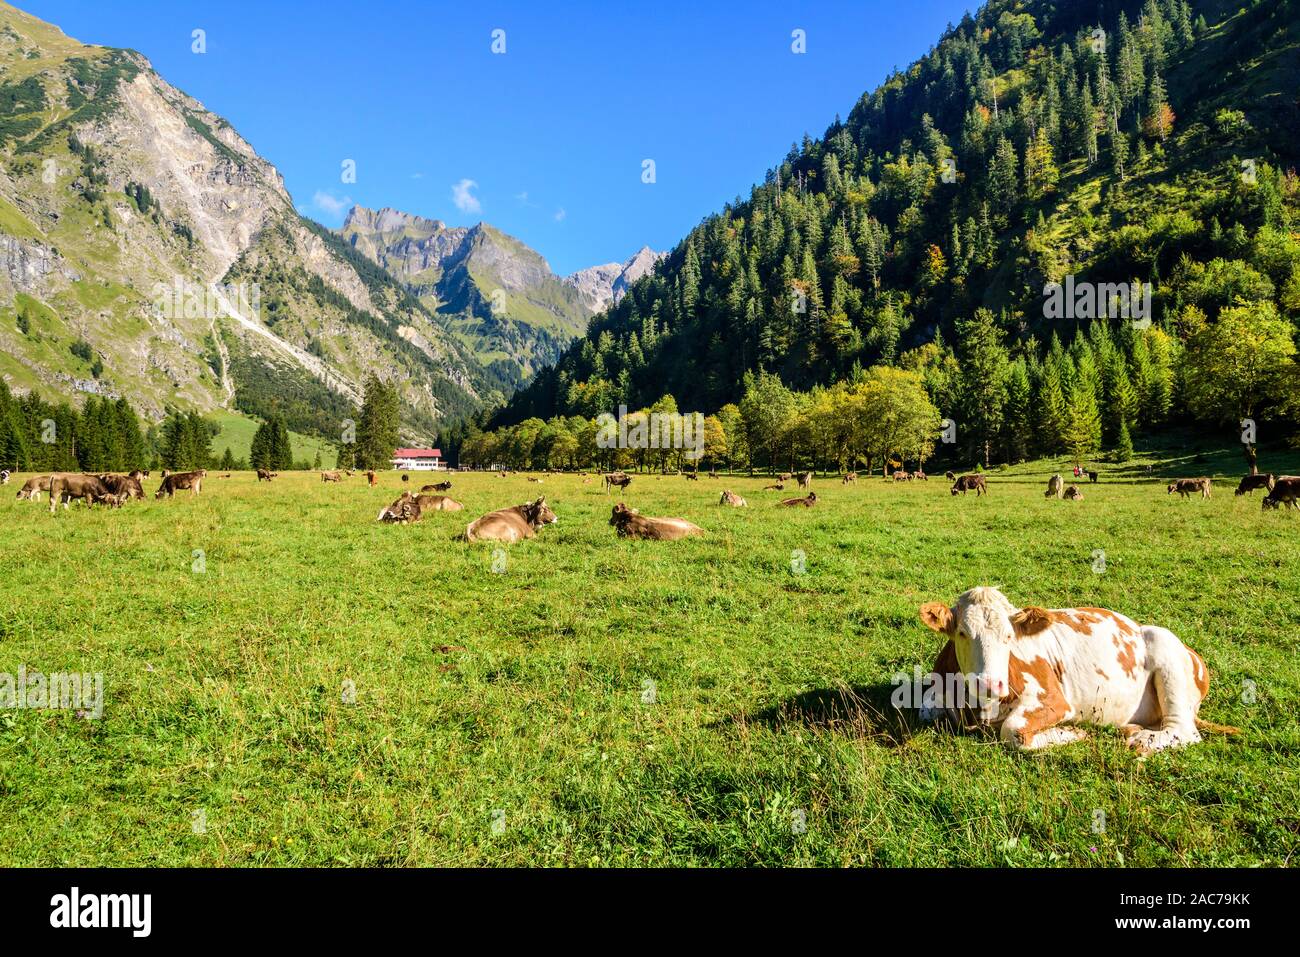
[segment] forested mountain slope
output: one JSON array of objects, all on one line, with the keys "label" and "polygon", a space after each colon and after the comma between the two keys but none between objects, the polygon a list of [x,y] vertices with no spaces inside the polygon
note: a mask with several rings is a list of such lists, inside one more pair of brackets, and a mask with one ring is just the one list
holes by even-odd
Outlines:
[{"label": "forested mountain slope", "polygon": [[[858,369],[890,363],[917,373],[940,412],[974,424],[981,440],[1005,440],[1008,455],[1063,449],[1072,398],[1076,417],[1105,420],[1108,444],[1129,428],[1154,428],[1181,416],[1222,423],[1244,410],[1264,418],[1283,415],[1280,382],[1293,374],[1295,323],[1300,314],[1300,196],[1294,169],[1300,142],[1300,5],[1294,0],[1129,0],[1103,3],[1060,0],[993,0],[951,29],[927,55],[862,98],[819,139],[804,138],[744,201],[706,219],[615,307],[592,320],[587,335],[493,418],[489,425],[648,407],[668,393],[680,408],[711,412],[742,398],[748,376],[763,370],[797,391],[854,378]],[[1086,310],[1062,317],[1045,304],[1045,287],[1068,279],[1079,284],[1151,283],[1153,323],[1116,320],[1095,329]],[[1220,394],[1234,370],[1206,368],[1224,344],[1245,343],[1277,360],[1245,396]],[[1005,434],[1012,406],[1027,436]],[[1026,407],[1059,406],[1041,419]]]}]

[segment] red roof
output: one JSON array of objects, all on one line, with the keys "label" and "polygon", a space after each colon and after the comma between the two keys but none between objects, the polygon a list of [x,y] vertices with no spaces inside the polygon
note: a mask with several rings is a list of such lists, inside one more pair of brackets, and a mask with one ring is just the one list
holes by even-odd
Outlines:
[{"label": "red roof", "polygon": [[393,458],[441,458],[441,451],[437,449],[400,448],[395,450]]}]

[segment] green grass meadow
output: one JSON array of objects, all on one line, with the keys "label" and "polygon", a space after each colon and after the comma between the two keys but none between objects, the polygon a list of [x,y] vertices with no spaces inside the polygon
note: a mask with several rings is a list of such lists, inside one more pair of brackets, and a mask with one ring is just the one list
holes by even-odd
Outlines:
[{"label": "green grass meadow", "polygon": [[[147,501],[114,510],[16,502],[10,483],[0,503],[0,672],[102,672],[106,697],[99,721],[58,710],[0,709],[0,863],[7,865],[499,865],[844,866],[877,865],[1247,866],[1291,864],[1300,838],[1300,512],[1261,511],[1261,493],[1233,498],[1241,458],[1108,465],[1080,503],[1044,499],[1045,477],[1065,463],[1042,462],[990,474],[988,497],[950,496],[947,483],[816,480],[817,507],[780,510],[765,478],[638,477],[618,496],[576,476],[450,475],[465,513],[437,513],[410,527],[379,525],[374,516],[405,487],[396,473],[324,486],[315,473],[285,473],[271,485],[210,474],[201,496]],[[1171,629],[1208,661],[1213,683],[1201,716],[1244,732],[1139,760],[1113,730],[1095,729],[1089,741],[1035,754],[1010,753],[988,736],[922,727],[888,709],[891,675],[931,664],[941,642],[917,620],[917,606],[979,584],[998,584],[1017,605],[1102,605]],[[474,516],[544,493],[561,521],[506,552],[454,540]],[[684,516],[709,531],[704,539],[658,543],[619,540],[606,522],[619,498],[649,514]],[[1220,474],[1212,500],[1165,495],[1171,474]],[[1300,473],[1300,456],[1261,456],[1262,468]],[[724,486],[749,499],[745,510],[716,505]]]}]

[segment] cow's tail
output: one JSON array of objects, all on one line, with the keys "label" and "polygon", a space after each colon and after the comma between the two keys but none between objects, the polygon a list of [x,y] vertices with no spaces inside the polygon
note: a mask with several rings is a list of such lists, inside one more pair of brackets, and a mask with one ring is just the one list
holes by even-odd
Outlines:
[{"label": "cow's tail", "polygon": [[1237,727],[1224,725],[1206,721],[1196,717],[1195,722],[1196,727],[1200,730],[1227,735],[1237,735],[1241,734],[1241,729]]}]

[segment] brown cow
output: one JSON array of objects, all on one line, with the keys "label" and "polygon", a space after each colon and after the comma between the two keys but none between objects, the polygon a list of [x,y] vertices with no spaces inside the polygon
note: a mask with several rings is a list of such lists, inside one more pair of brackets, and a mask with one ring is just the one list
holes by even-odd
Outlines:
[{"label": "brown cow", "polygon": [[950,471],[946,471],[945,474],[946,479],[950,481],[955,481],[957,477],[954,472]]},{"label": "brown cow", "polygon": [[843,475],[842,480],[842,484],[856,483],[858,476],[856,472],[848,472]]},{"label": "brown cow", "polygon": [[913,473],[912,477],[917,480],[924,481],[928,481],[928,475],[919,469]]},{"label": "brown cow", "polygon": [[427,485],[421,487],[421,493],[438,492],[444,492],[452,489],[452,483],[448,481]]},{"label": "brown cow", "polygon": [[1262,507],[1275,509],[1284,504],[1290,508],[1300,508],[1300,476],[1279,476],[1276,480],[1273,487],[1262,501]]},{"label": "brown cow", "polygon": [[377,485],[376,473],[372,470],[368,470],[366,473],[367,480],[369,486],[373,487]]},{"label": "brown cow", "polygon": [[1071,484],[1063,491],[1063,498],[1066,500],[1083,500],[1083,495],[1076,485]]},{"label": "brown cow", "polygon": [[1177,491],[1183,499],[1199,492],[1202,498],[1210,498],[1212,483],[1210,478],[1206,477],[1198,478],[1189,478],[1177,479],[1167,486],[1167,495]]},{"label": "brown cow", "polygon": [[499,541],[510,543],[535,537],[538,529],[547,524],[557,523],[559,517],[546,505],[544,496],[532,502],[487,513],[466,527],[465,537],[467,541]]},{"label": "brown cow", "polygon": [[780,473],[777,477],[779,481],[784,482],[791,480],[794,476],[790,473]]},{"label": "brown cow", "polygon": [[464,509],[464,505],[446,496],[433,494],[421,494],[415,497],[422,512],[435,511],[458,511]]},{"label": "brown cow", "polygon": [[817,503],[817,497],[815,492],[809,492],[808,496],[801,498],[794,498],[783,500],[777,504],[780,506],[793,507],[811,507]]},{"label": "brown cow", "polygon": [[343,481],[343,475],[338,471],[321,471],[321,477],[322,483],[339,482]]},{"label": "brown cow", "polygon": [[57,505],[61,502],[66,508],[72,499],[82,499],[88,504],[107,504],[114,507],[119,506],[124,499],[112,491],[98,475],[62,473],[52,476],[50,504],[51,515],[56,512]]},{"label": "brown cow", "polygon": [[98,476],[114,495],[121,497],[123,501],[134,499],[144,500],[145,496],[141,481],[132,475],[125,476],[111,473],[105,473]]},{"label": "brown cow", "polygon": [[895,482],[910,481],[911,477],[909,473],[905,471],[896,471],[893,475],[893,479]]},{"label": "brown cow", "polygon": [[644,516],[620,502],[613,509],[609,524],[617,529],[617,534],[622,537],[656,540],[675,540],[704,534],[704,530],[690,522],[679,518]]},{"label": "brown cow", "polygon": [[1275,483],[1275,476],[1271,473],[1265,474],[1252,474],[1244,476],[1233,494],[1239,496],[1261,488],[1271,492]]},{"label": "brown cow", "polygon": [[1062,476],[1058,473],[1053,475],[1049,479],[1047,489],[1045,493],[1045,497],[1050,498],[1061,498],[1064,486]]},{"label": "brown cow", "polygon": [[262,481],[271,482],[278,474],[262,468],[257,468],[257,481]]},{"label": "brown cow", "polygon": [[987,489],[985,476],[977,474],[964,475],[957,479],[951,489],[951,494],[956,496],[959,492],[964,495],[967,491],[975,490],[978,498],[981,494],[987,494]]},{"label": "brown cow", "polygon": [[724,490],[719,501],[719,505],[728,505],[734,507],[746,507],[747,503],[745,499],[735,494],[729,490]]},{"label": "brown cow", "polygon": [[783,483],[776,483],[763,488],[764,491],[771,490],[781,491],[785,488]]},{"label": "brown cow", "polygon": [[416,498],[408,492],[403,492],[393,503],[379,512],[377,516],[377,521],[406,524],[420,520],[421,510]]},{"label": "brown cow", "polygon": [[28,499],[39,502],[41,491],[50,492],[52,476],[47,474],[29,478],[19,490],[16,497],[20,500]]},{"label": "brown cow", "polygon": [[617,487],[621,489],[626,489],[630,484],[632,477],[620,471],[618,472],[604,474],[604,488],[607,494],[611,487]]},{"label": "brown cow", "polygon": [[170,498],[179,490],[190,489],[195,496],[200,495],[202,482],[207,473],[205,469],[200,469],[194,471],[182,473],[172,473],[165,476],[160,487],[155,495],[155,499],[161,499],[165,495]]},{"label": "brown cow", "polygon": [[798,475],[798,484],[800,488],[808,489],[811,487],[811,483],[813,476],[812,472],[803,472]]},{"label": "brown cow", "polygon": [[699,476],[697,471],[689,471],[684,473],[683,472],[685,480],[695,481],[699,481]]}]

